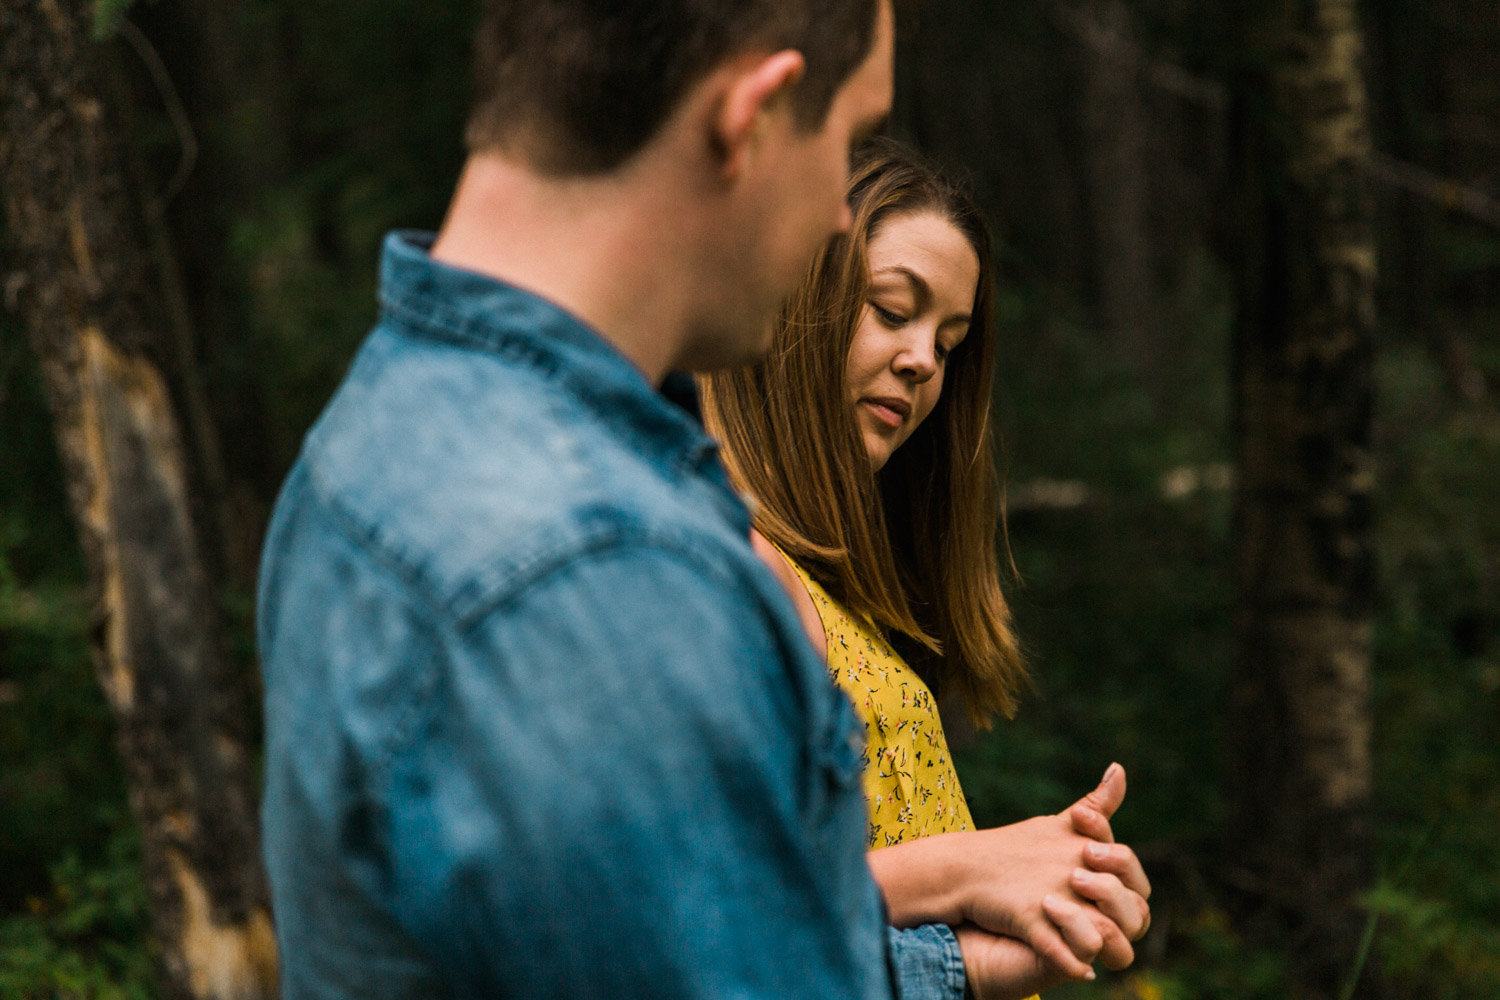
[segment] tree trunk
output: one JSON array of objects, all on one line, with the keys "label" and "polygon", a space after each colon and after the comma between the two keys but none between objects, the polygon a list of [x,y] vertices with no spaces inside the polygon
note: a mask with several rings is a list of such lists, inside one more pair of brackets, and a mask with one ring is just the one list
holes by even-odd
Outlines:
[{"label": "tree trunk", "polygon": [[118,120],[99,84],[100,48],[89,39],[92,5],[86,0],[25,0],[0,8],[0,167],[6,211],[7,283],[41,365],[94,593],[94,644],[99,677],[113,711],[142,840],[154,928],[163,948],[164,997],[251,1000],[275,995],[275,949],[259,857],[251,776],[243,729],[250,708],[241,677],[229,667],[219,645],[214,583],[205,567],[189,454],[159,363],[170,354],[141,215],[128,190]]},{"label": "tree trunk", "polygon": [[1123,0],[1093,0],[1086,5],[1087,43],[1082,51],[1081,123],[1083,130],[1084,179],[1090,208],[1096,312],[1100,324],[1120,355],[1139,373],[1158,399],[1162,394],[1162,360],[1154,316],[1156,295],[1148,184],[1147,133],[1151,127],[1140,89],[1138,55],[1131,10]]},{"label": "tree trunk", "polygon": [[[1237,433],[1241,480],[1237,511],[1237,598],[1232,801],[1238,818],[1230,839],[1241,846],[1262,916],[1274,915],[1280,936],[1291,930],[1292,951],[1312,996],[1336,997],[1356,966],[1363,923],[1358,898],[1372,876],[1370,652],[1372,595],[1371,498],[1374,475],[1371,446],[1375,263],[1371,197],[1364,167],[1372,146],[1355,0],[1259,0],[1241,6],[1242,52],[1252,54],[1237,91],[1236,131],[1242,207],[1239,322],[1236,339]],[[1368,965],[1357,995],[1374,995]]]}]

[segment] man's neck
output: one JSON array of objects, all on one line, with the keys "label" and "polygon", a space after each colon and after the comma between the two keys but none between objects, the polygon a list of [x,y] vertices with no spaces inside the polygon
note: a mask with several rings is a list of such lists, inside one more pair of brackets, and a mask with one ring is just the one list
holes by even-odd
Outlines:
[{"label": "man's neck", "polygon": [[646,182],[638,169],[628,168],[601,178],[547,178],[498,155],[475,155],[468,162],[431,255],[442,263],[502,280],[547,299],[591,326],[656,384],[673,368],[691,334],[693,293],[688,268],[679,266],[687,235],[672,228],[685,214],[671,211],[671,192],[664,184]]}]

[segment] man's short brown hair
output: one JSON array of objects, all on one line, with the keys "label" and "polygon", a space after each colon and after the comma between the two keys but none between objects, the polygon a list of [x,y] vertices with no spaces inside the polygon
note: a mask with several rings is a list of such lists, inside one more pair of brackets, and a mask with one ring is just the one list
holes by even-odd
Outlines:
[{"label": "man's short brown hair", "polygon": [[809,129],[820,126],[838,89],[870,51],[879,0],[589,0],[490,0],[477,42],[476,99],[465,135],[470,151],[503,150],[540,171],[556,175],[604,173],[620,166],[652,138],[694,83],[736,52],[794,49],[803,53],[808,67],[793,97],[798,120]]}]

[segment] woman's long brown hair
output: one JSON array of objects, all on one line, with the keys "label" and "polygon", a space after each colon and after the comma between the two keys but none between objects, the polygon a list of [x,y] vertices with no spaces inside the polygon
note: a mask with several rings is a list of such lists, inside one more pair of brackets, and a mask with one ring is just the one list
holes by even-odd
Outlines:
[{"label": "woman's long brown hair", "polygon": [[[731,477],[756,500],[755,525],[852,610],[913,639],[910,661],[941,694],[956,692],[978,724],[986,726],[995,712],[1011,715],[1027,678],[999,580],[996,542],[1004,533],[989,418],[994,355],[992,254],[988,228],[970,196],[904,147],[889,140],[876,140],[857,153],[849,194],[853,227],[822,250],[779,315],[770,355],[755,365],[699,378],[706,427],[719,439]],[[936,407],[878,474],[872,471],[846,383],[847,357],[869,294],[868,244],[886,220],[929,211],[950,220],[977,252],[980,274],[968,335],[948,358],[943,391]]]}]

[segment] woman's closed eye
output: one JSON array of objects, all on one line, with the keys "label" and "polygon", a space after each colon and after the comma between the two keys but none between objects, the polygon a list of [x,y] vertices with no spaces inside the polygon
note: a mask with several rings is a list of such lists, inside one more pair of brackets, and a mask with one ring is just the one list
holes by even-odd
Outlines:
[{"label": "woman's closed eye", "polygon": [[870,306],[882,323],[891,328],[898,328],[907,322],[907,317],[898,312],[886,308],[874,302],[869,302]]}]

